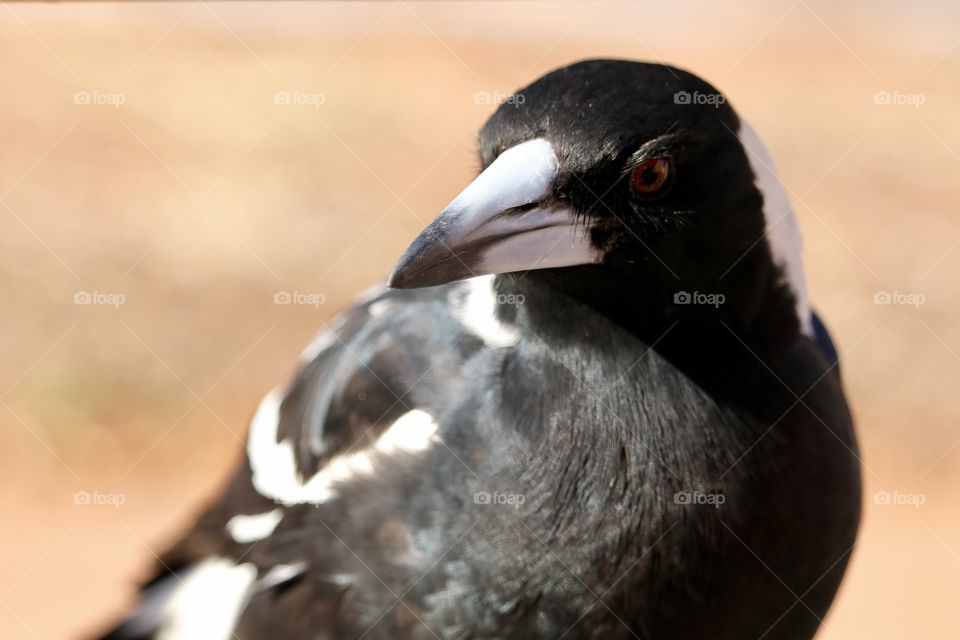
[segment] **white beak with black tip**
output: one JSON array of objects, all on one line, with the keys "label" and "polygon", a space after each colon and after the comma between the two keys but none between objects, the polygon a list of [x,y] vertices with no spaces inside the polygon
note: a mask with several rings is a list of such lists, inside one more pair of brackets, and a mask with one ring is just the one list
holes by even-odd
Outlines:
[{"label": "white beak with black tip", "polygon": [[413,242],[395,266],[389,280],[389,287],[404,289],[433,286],[476,276],[597,263],[602,257],[590,242],[589,231],[583,224],[577,225],[576,216],[567,208],[550,203],[550,196],[558,170],[558,160],[552,145],[544,139],[535,139],[517,145],[505,151],[436,217]]}]

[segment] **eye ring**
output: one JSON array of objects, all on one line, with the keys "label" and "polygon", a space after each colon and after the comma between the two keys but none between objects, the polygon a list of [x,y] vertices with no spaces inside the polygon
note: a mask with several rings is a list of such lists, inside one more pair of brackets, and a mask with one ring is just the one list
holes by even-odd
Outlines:
[{"label": "eye ring", "polygon": [[671,174],[671,165],[669,159],[665,157],[659,156],[646,159],[631,170],[630,177],[630,186],[634,193],[646,197],[657,195],[667,184]]}]

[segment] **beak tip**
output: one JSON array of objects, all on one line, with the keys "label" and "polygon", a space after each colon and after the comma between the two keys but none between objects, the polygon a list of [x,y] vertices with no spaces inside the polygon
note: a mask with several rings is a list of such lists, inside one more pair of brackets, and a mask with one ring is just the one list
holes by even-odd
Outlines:
[{"label": "beak tip", "polygon": [[392,289],[413,289],[438,285],[448,281],[445,277],[445,269],[438,267],[448,260],[453,253],[436,229],[431,226],[422,232],[413,242],[395,264],[387,280],[387,286]]},{"label": "beak tip", "polygon": [[387,287],[393,289],[414,289],[429,285],[429,270],[424,269],[424,257],[421,249],[416,241],[400,259],[396,262],[387,279]]},{"label": "beak tip", "polygon": [[393,289],[403,289],[410,288],[410,265],[411,261],[409,258],[409,252],[399,259],[394,265],[387,279],[387,287]]},{"label": "beak tip", "polygon": [[395,267],[388,276],[386,284],[389,289],[405,289],[407,288],[402,271]]}]

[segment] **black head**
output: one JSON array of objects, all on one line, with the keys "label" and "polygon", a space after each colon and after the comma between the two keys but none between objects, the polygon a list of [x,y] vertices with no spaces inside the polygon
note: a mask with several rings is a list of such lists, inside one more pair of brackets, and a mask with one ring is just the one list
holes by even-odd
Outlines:
[{"label": "black head", "polygon": [[[587,60],[549,73],[504,102],[484,126],[478,142],[484,171],[419,237],[398,264],[390,281],[394,287],[427,286],[475,275],[513,273],[515,278],[560,288],[601,308],[611,300],[634,316],[632,322],[663,324],[681,316],[720,319],[743,328],[761,322],[781,325],[778,331],[792,334],[804,328],[805,300],[794,219],[768,155],[722,94],[693,74],[664,65],[615,60]],[[614,316],[617,309],[602,309]]]}]

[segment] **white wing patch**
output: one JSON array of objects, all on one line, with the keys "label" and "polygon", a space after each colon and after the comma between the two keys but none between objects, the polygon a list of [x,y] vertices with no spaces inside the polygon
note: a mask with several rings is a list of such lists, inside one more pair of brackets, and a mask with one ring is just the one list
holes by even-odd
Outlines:
[{"label": "white wing patch", "polygon": [[252,471],[252,484],[261,495],[277,500],[284,496],[296,495],[303,485],[298,479],[292,443],[287,439],[277,443],[277,431],[279,424],[282,395],[280,389],[274,389],[263,398],[252,420],[247,445],[247,452]]},{"label": "white wing patch", "polygon": [[284,516],[282,510],[278,508],[265,513],[254,515],[246,515],[242,514],[234,516],[227,522],[226,529],[230,536],[237,542],[243,544],[251,543],[265,538],[272,534]]},{"label": "white wing patch", "polygon": [[772,155],[751,126],[741,118],[739,139],[746,152],[756,180],[756,185],[764,200],[763,210],[766,224],[766,234],[775,264],[783,270],[786,280],[796,299],[796,311],[803,334],[813,336],[810,301],[808,297],[802,255],[802,238],[796,216],[783,184],[776,171]]},{"label": "white wing patch", "polygon": [[302,562],[292,564],[279,564],[270,568],[256,584],[257,591],[265,591],[287,582],[301,575],[306,569],[306,564]]},{"label": "white wing patch", "polygon": [[396,420],[378,439],[374,447],[378,451],[388,455],[401,451],[414,453],[425,450],[430,446],[434,439],[438,426],[429,413],[415,409],[408,412]]},{"label": "white wing patch", "polygon": [[428,449],[436,436],[437,426],[430,414],[420,410],[412,410],[400,417],[367,449],[337,456],[308,480],[304,480],[296,466],[293,445],[289,439],[277,442],[276,438],[279,421],[280,394],[275,389],[264,398],[253,419],[248,440],[248,455],[253,474],[252,483],[259,494],[285,505],[322,503],[336,497],[334,485],[354,477],[373,474],[378,458],[402,452],[414,453]]},{"label": "white wing patch", "polygon": [[518,338],[518,332],[515,327],[510,326],[498,320],[495,314],[497,303],[497,296],[493,284],[494,275],[473,278],[464,282],[462,286],[453,288],[450,294],[450,309],[455,318],[470,331],[479,337],[489,346],[500,347],[516,345]]},{"label": "white wing patch", "polygon": [[235,626],[250,596],[257,571],[252,564],[236,564],[224,558],[211,558],[189,568],[179,576],[166,578],[159,588],[146,594],[147,599],[140,612],[128,623],[130,631],[141,630],[148,632],[156,629],[159,640],[228,640],[232,638]]}]

